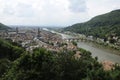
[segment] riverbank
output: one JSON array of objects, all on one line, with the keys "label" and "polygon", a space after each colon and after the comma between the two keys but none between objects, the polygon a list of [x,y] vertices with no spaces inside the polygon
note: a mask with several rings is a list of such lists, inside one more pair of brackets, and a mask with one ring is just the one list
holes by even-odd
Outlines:
[{"label": "riverbank", "polygon": [[91,46],[96,47],[105,51],[109,53],[110,53],[120,56],[120,51],[115,49],[108,46],[103,45],[92,41],[82,41],[88,44],[89,45],[93,45]]},{"label": "riverbank", "polygon": [[113,52],[107,51],[104,49],[100,48],[96,46],[92,43],[84,42],[78,42],[78,47],[81,48],[85,49],[86,50],[91,52],[92,54],[92,56],[93,58],[98,57],[98,61],[102,62],[105,61],[110,61],[114,63],[119,63],[120,65],[120,56],[117,55],[112,53]]},{"label": "riverbank", "polygon": [[[92,54],[92,56],[93,58],[98,57],[98,60],[99,62],[108,61],[115,63],[119,63],[120,65],[120,56],[116,55],[113,51],[112,49],[107,49],[102,46],[98,45],[97,44],[97,43],[90,42],[85,40],[82,41],[84,42],[78,42],[78,44],[77,44],[79,48],[82,48],[86,50],[91,52]],[[60,34],[64,40],[65,39],[69,38],[78,37],[76,36],[70,35],[62,33],[61,33],[54,31],[54,33]],[[51,32],[53,32],[53,30],[48,30]]]},{"label": "riverbank", "polygon": [[86,43],[98,48],[102,49],[110,53],[120,56],[120,49],[117,48],[111,44],[110,44],[103,42],[100,41],[100,42],[96,40],[93,40],[93,37],[86,38],[88,37],[84,36],[86,35],[80,34],[69,32],[65,32],[62,34],[70,35],[71,36],[78,37],[82,40],[80,41],[85,41]]}]

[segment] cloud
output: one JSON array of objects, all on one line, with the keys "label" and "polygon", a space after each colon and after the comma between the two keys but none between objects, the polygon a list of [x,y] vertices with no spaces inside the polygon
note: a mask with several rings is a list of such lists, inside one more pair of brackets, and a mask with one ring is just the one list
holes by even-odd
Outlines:
[{"label": "cloud", "polygon": [[[18,2],[14,4],[10,2],[6,2],[8,3],[4,4],[3,11],[3,13],[9,16],[23,17],[32,17],[34,14],[34,8],[33,10],[32,5],[27,4],[19,2]],[[15,2],[14,0],[13,2]]]},{"label": "cloud", "polygon": [[98,0],[100,1],[96,0],[87,0],[86,5],[87,3],[88,12],[90,16],[90,17],[94,17],[94,16],[106,13],[116,9],[120,9],[120,0]]},{"label": "cloud", "polygon": [[14,15],[14,13],[13,8],[9,7],[4,7],[3,12],[5,14],[10,15]]},{"label": "cloud", "polygon": [[69,0],[70,2],[70,4],[69,9],[73,12],[86,12],[87,10],[86,4],[85,0]]},{"label": "cloud", "polygon": [[15,15],[19,17],[30,17],[34,16],[34,11],[32,7],[32,5],[30,5],[22,3],[19,3],[15,6],[18,8],[15,8]]},{"label": "cloud", "polygon": [[72,25],[72,24],[86,21],[95,16],[101,14],[108,12],[115,9],[120,9],[120,4],[119,6],[120,0],[98,0],[100,1],[96,0],[0,0],[0,22],[2,22],[6,24],[11,24],[34,25],[49,25],[47,26],[56,25],[61,25],[65,26],[68,25]]}]

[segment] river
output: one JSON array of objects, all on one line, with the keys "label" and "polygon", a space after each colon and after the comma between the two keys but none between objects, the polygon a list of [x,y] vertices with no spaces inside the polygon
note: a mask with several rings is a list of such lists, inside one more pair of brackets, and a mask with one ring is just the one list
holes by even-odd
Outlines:
[{"label": "river", "polygon": [[[79,42],[77,43],[79,48],[82,48],[87,50],[91,52],[92,53],[92,57],[96,57],[97,56],[99,61],[107,61],[105,60],[110,61],[117,63],[119,63],[120,65],[120,56],[117,55],[112,52],[111,50],[107,51],[104,49],[99,48],[95,46],[88,44],[90,43],[83,42]],[[72,37],[72,36],[60,33],[57,33],[61,35],[64,40],[64,38],[68,38]],[[52,31],[50,31],[56,33],[58,32]]]},{"label": "river", "polygon": [[78,47],[85,49],[91,52],[93,57],[96,57],[97,56],[99,61],[106,61],[104,60],[111,61],[117,63],[119,63],[120,65],[120,56],[116,55],[110,51],[107,51],[103,49],[97,47],[84,42],[78,42]]}]

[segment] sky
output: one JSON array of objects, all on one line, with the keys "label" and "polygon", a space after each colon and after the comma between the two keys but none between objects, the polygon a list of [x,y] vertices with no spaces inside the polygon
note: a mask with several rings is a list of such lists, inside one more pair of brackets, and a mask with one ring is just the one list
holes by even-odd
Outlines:
[{"label": "sky", "polygon": [[93,17],[97,15],[103,14],[109,12],[113,10],[120,9],[120,0],[0,0],[0,22],[7,25],[29,25],[46,26],[68,26],[73,24],[78,23],[84,22],[89,20]]}]

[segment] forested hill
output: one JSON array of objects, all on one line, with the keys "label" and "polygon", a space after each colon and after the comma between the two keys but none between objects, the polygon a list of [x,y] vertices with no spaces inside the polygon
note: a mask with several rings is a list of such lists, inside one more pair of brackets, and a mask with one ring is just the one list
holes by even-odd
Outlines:
[{"label": "forested hill", "polygon": [[64,28],[65,31],[70,31],[80,33],[87,35],[92,35],[96,37],[100,37],[102,38],[106,36],[108,36],[112,34],[116,34],[116,35],[120,36],[120,8],[119,10],[115,10],[105,14],[97,16],[88,21],[84,23],[81,23],[75,24],[71,26]]},{"label": "forested hill", "polygon": [[9,27],[1,23],[0,24],[0,30],[2,30],[11,29]]}]

